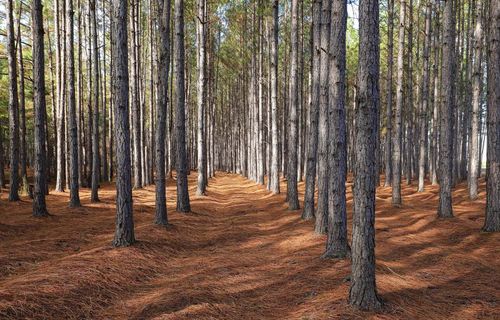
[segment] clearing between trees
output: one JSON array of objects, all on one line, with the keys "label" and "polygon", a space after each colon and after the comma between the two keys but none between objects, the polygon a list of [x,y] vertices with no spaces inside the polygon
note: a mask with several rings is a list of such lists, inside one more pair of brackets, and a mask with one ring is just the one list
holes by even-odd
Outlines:
[{"label": "clearing between trees", "polygon": [[[301,221],[300,210],[288,211],[284,194],[272,195],[266,188],[237,175],[220,173],[208,182],[207,197],[196,197],[196,173],[189,176],[192,214],[175,213],[175,180],[168,180],[167,195],[170,225],[167,229],[153,225],[155,200],[154,185],[134,192],[134,216],[137,245],[113,250],[111,245],[115,225],[115,186],[111,184],[101,185],[100,203],[90,203],[90,189],[81,189],[83,208],[68,208],[67,194],[52,192],[47,198],[48,209],[52,215],[46,218],[33,218],[31,201],[27,197],[20,202],[6,202],[7,192],[0,193],[0,318],[5,319],[124,319],[365,319],[499,319],[500,282],[495,281],[500,273],[500,233],[479,233],[484,221],[485,189],[482,181],[478,201],[469,201],[466,183],[458,185],[453,194],[454,219],[437,220],[438,187],[429,186],[426,192],[416,193],[416,185],[402,185],[402,192],[405,200],[401,209],[391,206],[391,187],[380,187],[377,192],[376,245],[376,267],[378,292],[386,304],[380,313],[365,313],[349,307],[346,299],[349,288],[350,261],[346,260],[321,260],[326,238],[312,233],[313,221]],[[349,176],[347,188],[349,242],[351,238],[352,180]],[[299,182],[300,199],[303,199],[304,184]]]}]

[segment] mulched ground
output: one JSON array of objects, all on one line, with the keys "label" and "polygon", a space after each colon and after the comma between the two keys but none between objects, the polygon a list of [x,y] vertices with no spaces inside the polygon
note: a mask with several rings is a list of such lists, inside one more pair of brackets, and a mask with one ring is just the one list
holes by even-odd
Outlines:
[{"label": "mulched ground", "polygon": [[[170,227],[161,229],[152,224],[154,212],[154,186],[134,191],[134,215],[138,244],[128,248],[113,249],[111,245],[115,221],[114,185],[103,185],[100,191],[101,203],[91,205],[89,189],[83,189],[81,193],[83,208],[68,209],[68,193],[51,193],[47,200],[51,217],[38,219],[31,216],[31,203],[27,197],[17,203],[8,203],[6,189],[0,195],[0,319],[372,319],[500,319],[500,234],[481,233],[485,203],[484,180],[478,201],[468,201],[466,184],[459,185],[454,192],[454,219],[442,220],[436,218],[438,191],[436,186],[426,186],[426,193],[415,193],[416,186],[403,186],[403,207],[392,208],[390,188],[379,188],[377,195],[377,290],[386,303],[381,313],[367,313],[354,310],[347,305],[349,260],[320,260],[326,237],[313,235],[313,222],[300,221],[300,211],[288,211],[283,194],[274,197],[264,188],[239,176],[220,173],[210,183],[207,197],[195,197],[196,173],[190,176],[191,196],[193,213],[185,215],[175,212],[175,181],[169,181],[167,190]],[[348,204],[349,218],[352,213],[352,197],[349,184]],[[299,183],[302,193],[305,185]]]}]

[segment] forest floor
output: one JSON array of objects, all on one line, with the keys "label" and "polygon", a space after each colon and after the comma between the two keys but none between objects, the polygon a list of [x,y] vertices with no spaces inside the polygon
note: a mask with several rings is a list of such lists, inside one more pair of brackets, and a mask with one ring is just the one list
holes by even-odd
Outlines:
[{"label": "forest floor", "polygon": [[[312,232],[313,222],[300,220],[300,211],[288,211],[284,194],[272,195],[264,188],[239,176],[220,173],[210,183],[206,197],[194,196],[196,173],[189,177],[193,213],[184,215],[175,212],[175,181],[169,181],[167,190],[169,218],[172,225],[166,229],[153,226],[154,204],[154,186],[134,191],[134,215],[137,244],[131,247],[116,249],[111,247],[115,223],[114,184],[103,185],[100,193],[101,203],[89,203],[89,189],[83,189],[81,193],[83,208],[68,209],[68,194],[51,192],[47,199],[51,217],[39,219],[31,217],[31,203],[27,197],[17,203],[8,203],[5,189],[0,196],[0,319],[363,319],[500,319],[500,234],[481,233],[485,201],[484,180],[478,201],[468,201],[465,183],[454,190],[454,210],[456,217],[448,220],[436,219],[436,209],[438,200],[437,187],[427,185],[425,193],[415,193],[416,186],[403,186],[404,204],[400,209],[391,207],[391,189],[380,187],[377,194],[376,243],[378,292],[386,304],[380,313],[367,313],[353,310],[347,304],[349,285],[350,262],[343,260],[323,260],[319,258],[324,250],[325,236],[317,236]],[[352,212],[351,183],[349,183],[348,206],[350,218]]]}]

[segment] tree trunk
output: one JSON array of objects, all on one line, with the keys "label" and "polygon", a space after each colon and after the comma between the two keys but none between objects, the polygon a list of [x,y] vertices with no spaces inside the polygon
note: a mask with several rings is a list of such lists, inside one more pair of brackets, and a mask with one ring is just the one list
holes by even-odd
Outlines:
[{"label": "tree trunk", "polygon": [[388,46],[387,69],[387,85],[386,130],[385,163],[385,179],[384,186],[386,187],[391,186],[392,176],[393,172],[392,163],[393,148],[392,147],[392,125],[393,91],[393,48],[394,12],[394,0],[388,0]]},{"label": "tree trunk", "polygon": [[35,0],[31,1],[32,19],[33,49],[32,55],[33,61],[33,82],[34,104],[34,179],[33,206],[33,216],[38,217],[48,216],[48,212],[46,208],[45,196],[46,190],[46,155],[45,132],[45,123],[46,111],[45,92],[44,43],[43,34],[44,36],[42,5],[40,0]]},{"label": "tree trunk", "polygon": [[207,84],[206,71],[207,71],[206,60],[206,25],[208,22],[205,12],[206,8],[206,0],[198,0],[197,9],[198,9],[196,26],[197,52],[197,65],[198,71],[197,94],[198,119],[197,134],[197,148],[198,174],[197,195],[205,195],[207,183],[206,170],[206,143],[205,128],[206,122],[205,118],[206,110]]},{"label": "tree trunk", "polygon": [[375,205],[376,183],[376,145],[377,133],[374,129],[377,125],[379,109],[379,6],[378,0],[361,0],[359,7],[359,37],[358,88],[356,119],[356,162],[354,168],[354,180],[353,197],[354,203],[353,224],[351,285],[349,295],[349,302],[353,307],[365,310],[376,310],[382,306],[377,294],[375,276]]},{"label": "tree trunk", "polygon": [[56,82],[57,80],[56,89],[56,103],[55,107],[56,111],[56,124],[57,128],[56,133],[56,183],[55,190],[58,192],[64,192],[64,178],[65,169],[64,146],[65,142],[64,141],[65,124],[64,117],[64,102],[62,98],[63,86],[63,73],[61,51],[60,19],[59,15],[61,11],[64,12],[64,10],[60,10],[59,0],[54,1],[55,26],[56,58]]},{"label": "tree trunk", "polygon": [[439,154],[440,160],[439,171],[440,196],[438,210],[438,217],[445,218],[453,217],[451,188],[453,177],[453,127],[455,103],[455,15],[454,7],[455,3],[453,0],[448,0],[445,4],[443,19],[444,34],[443,41],[443,55],[442,78],[443,86],[441,99],[442,103],[440,127],[440,147]]},{"label": "tree trunk", "polygon": [[19,95],[20,139],[20,167],[21,193],[25,195],[29,194],[29,186],[27,174],[27,162],[26,129],[26,115],[25,82],[25,77],[23,53],[23,49],[21,27],[22,4],[20,2],[17,20],[17,46],[19,57]]},{"label": "tree trunk", "polygon": [[97,30],[96,7],[96,0],[90,0],[91,27],[92,49],[92,58],[93,62],[92,75],[94,85],[92,89],[93,97],[93,112],[92,119],[93,123],[92,140],[92,172],[91,195],[91,202],[99,202],[98,191],[100,175],[100,160],[99,137],[99,96],[100,92],[99,88],[99,58],[97,42]]},{"label": "tree trunk", "polygon": [[415,115],[414,110],[413,65],[413,0],[409,0],[409,13],[407,17],[408,21],[408,38],[407,61],[407,106],[404,111],[406,118],[406,142],[404,150],[406,151],[405,173],[406,177],[406,184],[411,186],[413,171],[413,162],[414,146],[413,131],[414,123],[413,125]]},{"label": "tree trunk", "polygon": [[481,110],[482,80],[482,44],[483,40],[482,31],[482,0],[476,0],[476,23],[474,33],[473,65],[472,84],[472,105],[471,124],[470,143],[469,166],[469,179],[468,177],[469,196],[471,200],[476,200],[478,195],[478,187],[479,169],[481,167],[476,164],[481,161],[480,157],[479,134],[479,119]]},{"label": "tree trunk", "polygon": [[318,141],[318,204],[316,213],[315,232],[319,234],[325,234],[328,221],[328,140],[328,114],[329,92],[329,51],[331,8],[331,1],[323,0],[321,18],[321,37],[320,78],[320,98],[319,111],[318,130],[319,134]]},{"label": "tree trunk", "polygon": [[70,152],[69,156],[70,160],[70,173],[69,177],[70,191],[70,207],[81,207],[79,193],[79,169],[78,146],[78,131],[76,112],[75,83],[74,43],[74,21],[73,0],[66,0],[66,11],[67,15],[66,22],[66,38],[68,53],[66,67],[67,65],[68,93],[68,122],[70,134],[69,133]]},{"label": "tree trunk", "polygon": [[131,79],[132,85],[131,89],[132,123],[133,137],[132,135],[133,147],[133,157],[134,179],[134,189],[142,188],[142,167],[141,154],[142,150],[141,137],[141,127],[140,106],[138,94],[139,94],[138,67],[138,57],[137,53],[138,47],[137,37],[136,35],[138,31],[136,23],[137,15],[137,0],[131,1],[131,11],[130,15],[131,25],[131,47],[132,51],[131,56]]},{"label": "tree trunk", "polygon": [[17,81],[17,65],[14,28],[13,5],[13,0],[7,0],[8,9],[8,31],[7,38],[8,46],[8,57],[9,89],[9,120],[10,142],[10,182],[9,201],[16,201],[20,200],[19,195],[19,107]]},{"label": "tree trunk", "polygon": [[271,37],[272,35],[270,52],[271,58],[271,66],[270,70],[271,76],[271,124],[272,128],[271,137],[272,143],[271,150],[271,161],[270,188],[273,193],[276,194],[280,193],[279,175],[278,152],[279,147],[278,144],[278,80],[278,51],[279,19],[279,4],[278,0],[273,0],[273,19]]},{"label": "tree trunk", "polygon": [[168,220],[166,202],[166,178],[165,155],[166,118],[168,110],[168,97],[170,50],[170,22],[171,0],[158,0],[156,9],[158,13],[157,21],[160,40],[159,44],[158,71],[157,77],[158,87],[156,109],[156,131],[155,140],[156,151],[155,155],[156,177],[155,185],[156,197],[155,224],[162,225],[168,225]]},{"label": "tree trunk", "polygon": [[311,50],[312,56],[312,76],[311,95],[310,114],[309,112],[310,122],[307,149],[306,178],[306,187],[304,201],[304,210],[302,214],[302,219],[307,220],[312,219],[314,215],[315,189],[316,179],[317,153],[318,149],[318,126],[319,110],[320,88],[320,65],[321,49],[320,44],[321,22],[321,0],[314,0],[313,4],[312,23],[312,46]]},{"label": "tree trunk", "polygon": [[[346,65],[346,41],[347,19],[347,0],[333,0],[331,15],[330,49],[331,55],[329,61],[329,77],[330,81],[329,104],[328,157],[328,235],[326,251],[322,257],[344,258],[350,255],[350,250],[347,238],[346,180],[347,172],[347,152],[346,129],[345,101]],[[374,167],[375,173],[379,172]]]},{"label": "tree trunk", "polygon": [[289,89],[290,95],[290,116],[289,121],[290,125],[288,156],[287,187],[287,197],[289,208],[289,210],[298,210],[299,208],[297,180],[297,174],[298,156],[297,152],[298,140],[298,125],[297,127],[298,114],[297,116],[299,102],[298,87],[298,0],[292,0],[291,18],[291,40],[290,85]]},{"label": "tree trunk", "polygon": [[392,159],[392,201],[393,205],[399,206],[402,202],[401,195],[401,159],[402,137],[402,117],[403,95],[404,58],[405,32],[405,24],[406,0],[400,0],[400,10],[398,44],[397,71],[396,105],[394,117],[393,148]]},{"label": "tree trunk", "polygon": [[500,67],[499,63],[500,59],[500,3],[497,1],[491,1],[489,13],[490,14],[488,42],[489,43],[488,54],[488,61],[489,65],[488,74],[488,111],[487,115],[488,119],[487,156],[488,167],[487,172],[487,193],[485,222],[482,230],[488,232],[500,232]]},{"label": "tree trunk", "polygon": [[431,32],[431,25],[432,5],[431,0],[427,0],[425,15],[426,15],[425,24],[425,38],[423,52],[423,66],[422,89],[421,104],[419,142],[419,171],[418,192],[424,192],[424,184],[426,164],[427,154],[427,145],[428,125],[427,112],[429,101],[429,84],[430,64],[429,62],[430,58]]},{"label": "tree trunk", "polygon": [[130,141],[129,116],[129,93],[127,31],[127,0],[113,0],[112,4],[113,24],[113,35],[112,52],[114,68],[113,73],[114,94],[115,122],[116,168],[116,181],[117,193],[116,204],[117,212],[115,233],[113,243],[114,247],[128,246],[135,243],[132,199]]},{"label": "tree trunk", "polygon": [[102,26],[103,30],[102,32],[103,36],[102,53],[102,79],[101,83],[102,91],[102,150],[102,170],[101,181],[109,181],[109,174],[107,140],[107,76],[106,67],[107,69],[106,60],[106,15],[105,10],[106,0],[102,0]]},{"label": "tree trunk", "polygon": [[436,21],[436,29],[434,33],[434,61],[433,72],[434,82],[433,95],[434,99],[432,124],[432,157],[431,162],[433,168],[430,170],[432,186],[437,184],[438,149],[439,127],[439,116],[441,105],[440,93],[441,89],[441,67],[439,69],[441,49],[440,42],[441,30],[442,30],[439,17],[440,13],[440,5],[437,1],[435,5]]},{"label": "tree trunk", "polygon": [[177,177],[177,211],[182,212],[190,212],[190,202],[188,188],[188,182],[187,178],[188,164],[186,152],[185,106],[185,63],[184,32],[184,0],[175,0],[175,4],[174,8],[175,14],[174,24],[175,32],[174,50],[175,54],[175,61],[174,68],[176,83],[176,103],[175,124],[176,146],[177,161],[176,165]]}]

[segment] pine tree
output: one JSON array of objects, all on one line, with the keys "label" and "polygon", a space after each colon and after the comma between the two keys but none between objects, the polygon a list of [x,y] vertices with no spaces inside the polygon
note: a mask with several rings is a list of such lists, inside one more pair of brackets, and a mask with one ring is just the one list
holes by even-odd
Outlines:
[{"label": "pine tree", "polygon": [[177,211],[182,212],[190,212],[190,202],[189,197],[187,176],[188,170],[188,162],[186,152],[186,133],[185,106],[186,102],[185,93],[185,59],[184,36],[184,0],[175,0],[174,11],[175,12],[174,27],[175,38],[174,43],[174,51],[175,57],[174,70],[176,82],[176,103],[175,124],[176,146],[177,162],[176,160],[177,182]]},{"label": "pine tree", "polygon": [[45,128],[46,107],[45,94],[45,79],[44,38],[43,17],[41,0],[33,0],[31,4],[32,20],[33,45],[32,49],[33,65],[33,82],[34,104],[34,181],[33,204],[33,216],[38,217],[48,216],[45,198],[46,188],[46,168],[47,164],[46,159]]},{"label": "pine tree", "polygon": [[197,195],[204,195],[206,190],[207,183],[206,168],[206,145],[205,128],[206,122],[205,117],[206,113],[207,87],[207,80],[206,73],[207,69],[206,62],[206,24],[208,23],[206,15],[206,0],[198,0],[197,9],[198,7],[196,24],[197,28],[197,56],[198,78],[197,89],[198,125],[197,129],[198,159],[198,174]]},{"label": "pine tree", "polygon": [[19,194],[19,107],[17,81],[17,65],[14,28],[13,7],[13,0],[7,0],[7,6],[8,16],[7,27],[8,31],[7,36],[8,64],[9,82],[9,121],[10,143],[10,182],[9,201],[20,201]]},{"label": "pine tree", "polygon": [[364,310],[376,310],[382,306],[377,294],[375,276],[375,207],[376,177],[378,173],[376,169],[376,145],[377,134],[374,130],[377,126],[379,107],[379,14],[379,5],[378,0],[361,0],[359,6],[359,41],[358,84],[359,88],[357,97],[356,122],[356,162],[354,168],[354,181],[353,196],[354,202],[353,225],[351,285],[349,295],[349,303],[356,308]]},{"label": "pine tree", "polygon": [[159,28],[159,52],[157,80],[158,86],[156,106],[156,131],[155,140],[156,151],[155,155],[156,177],[155,185],[156,197],[155,224],[164,225],[168,224],[166,201],[166,177],[165,156],[166,146],[165,142],[166,130],[166,118],[168,110],[168,93],[169,77],[170,55],[170,22],[171,0],[159,0],[157,3],[157,21]]},{"label": "pine tree", "polygon": [[330,49],[329,74],[330,83],[329,102],[328,163],[328,235],[326,251],[323,257],[329,257],[344,258],[350,254],[350,250],[347,239],[346,181],[347,175],[347,148],[345,104],[346,68],[346,41],[347,19],[347,0],[334,0],[332,5],[331,16]]},{"label": "pine tree", "polygon": [[290,81],[290,117],[289,121],[290,125],[290,132],[288,153],[287,191],[287,195],[289,210],[299,210],[298,191],[297,183],[298,165],[298,127],[297,123],[298,119],[298,106],[299,102],[298,87],[298,0],[292,0],[291,21],[291,48]]},{"label": "pine tree", "polygon": [[306,174],[306,187],[304,199],[304,209],[302,215],[303,220],[308,220],[314,218],[314,211],[316,176],[318,141],[318,128],[319,108],[320,86],[320,58],[321,54],[320,41],[320,37],[321,27],[320,23],[321,17],[321,0],[313,0],[312,35],[312,46],[311,50],[312,56],[311,62],[312,66],[311,101],[310,108],[310,125],[308,138],[307,151]]},{"label": "pine tree", "polygon": [[485,222],[483,227],[483,231],[490,232],[500,232],[500,67],[499,63],[500,59],[500,3],[497,1],[492,1],[490,5],[489,16],[489,28],[488,41],[489,45],[488,52],[488,62],[489,66],[488,75],[488,135],[487,139],[488,147],[487,160],[488,160],[486,213]]},{"label": "pine tree", "polygon": [[75,81],[74,45],[74,21],[73,0],[66,0],[66,11],[67,15],[66,20],[66,37],[68,52],[66,66],[67,66],[68,90],[68,123],[70,132],[69,136],[70,152],[69,156],[70,160],[70,173],[69,177],[70,183],[70,207],[81,207],[79,195],[79,169],[78,146],[78,131],[76,112]]},{"label": "pine tree", "polygon": [[452,0],[448,0],[445,4],[443,19],[444,31],[443,42],[442,91],[441,104],[440,141],[439,160],[440,158],[439,173],[440,194],[438,210],[438,217],[445,218],[453,217],[451,188],[453,176],[452,174],[453,162],[453,121],[455,105],[455,73],[456,69],[455,62],[455,2]]},{"label": "pine tree", "polygon": [[112,52],[113,62],[113,86],[114,98],[113,105],[115,109],[115,134],[116,156],[116,185],[117,191],[116,204],[117,212],[115,233],[113,243],[114,247],[129,246],[135,242],[134,229],[132,195],[130,144],[129,113],[129,87],[128,64],[128,53],[127,14],[128,12],[126,0],[112,0],[113,34]]}]

